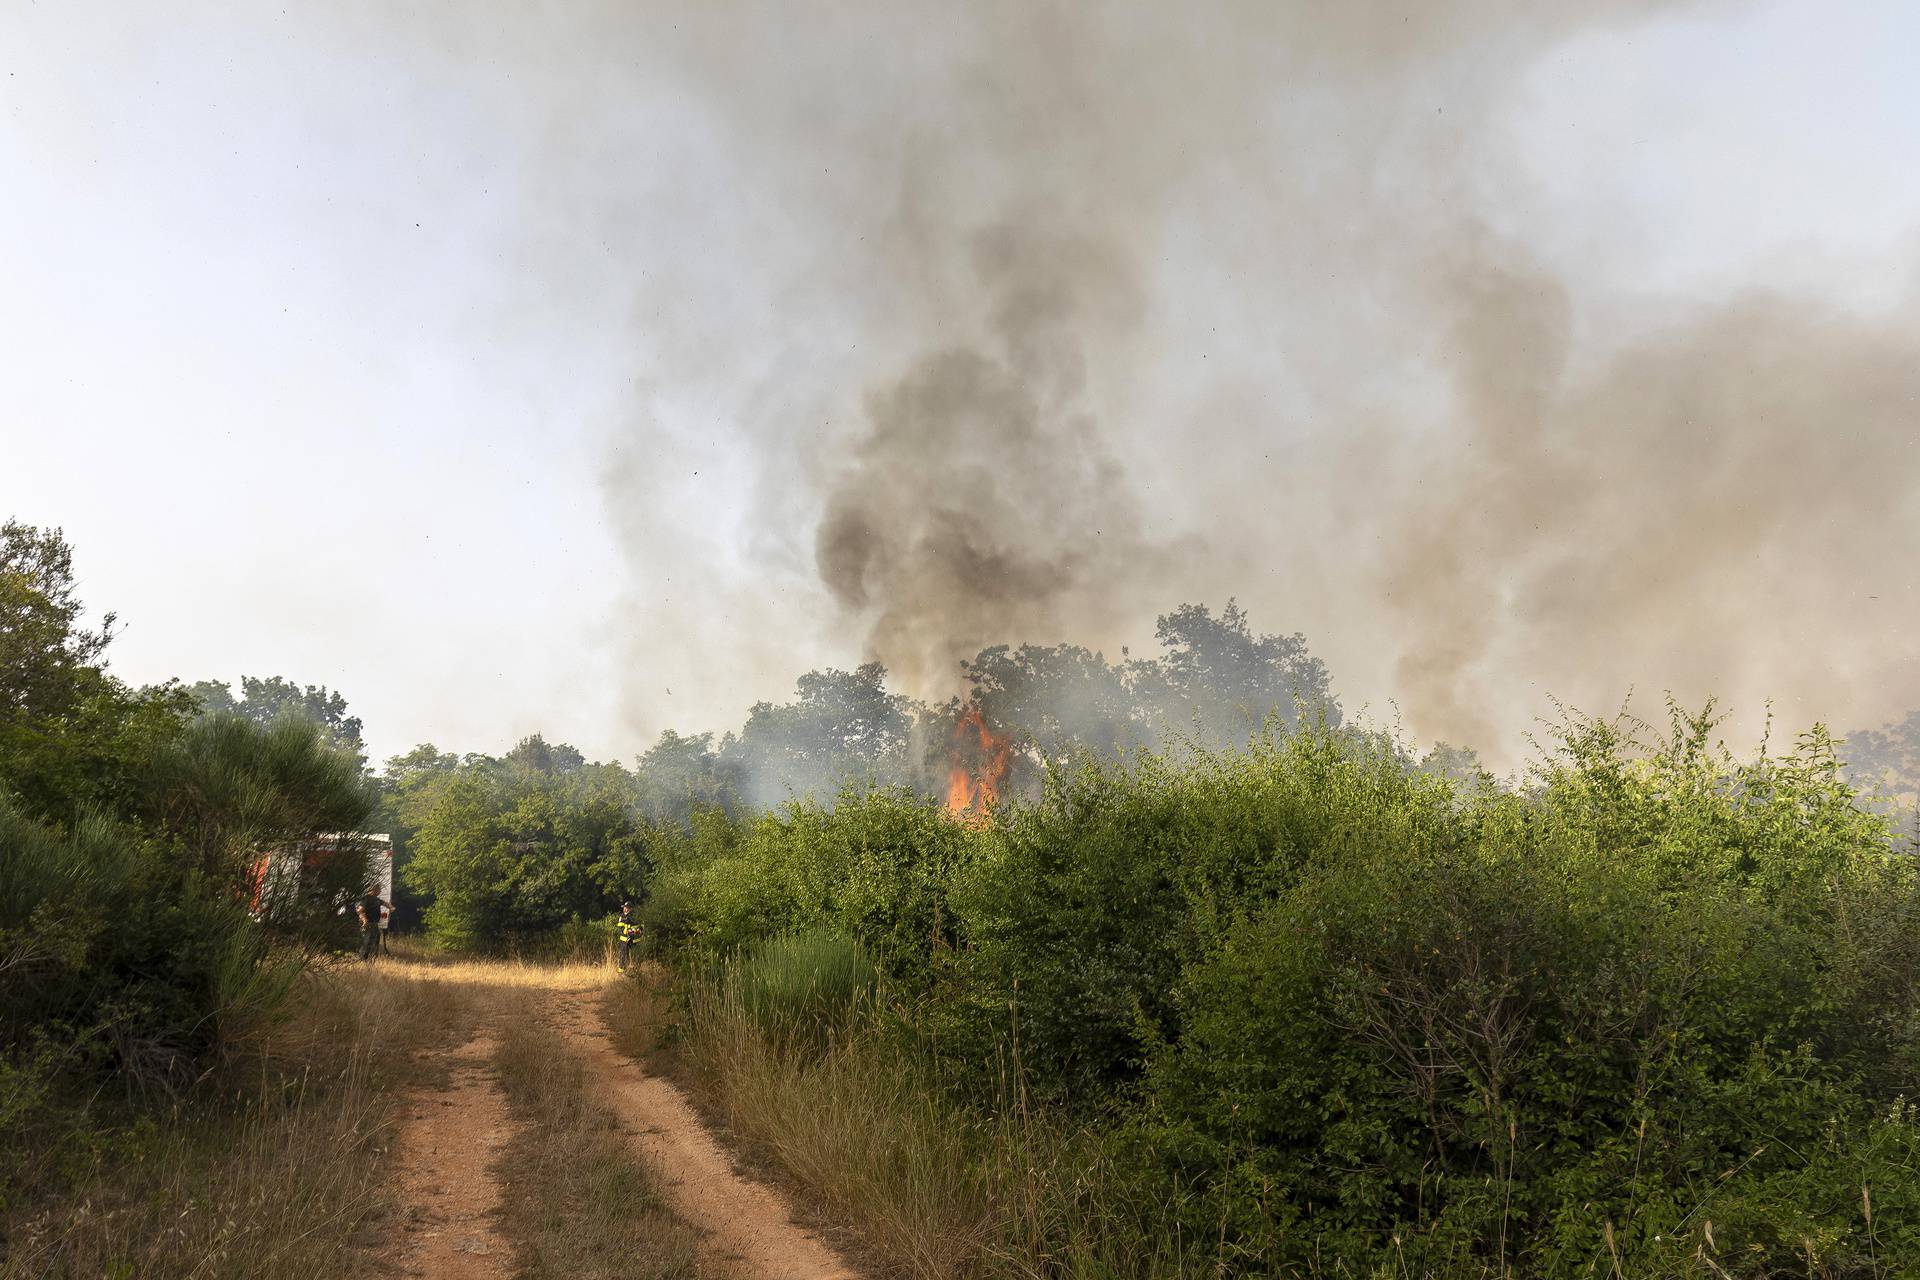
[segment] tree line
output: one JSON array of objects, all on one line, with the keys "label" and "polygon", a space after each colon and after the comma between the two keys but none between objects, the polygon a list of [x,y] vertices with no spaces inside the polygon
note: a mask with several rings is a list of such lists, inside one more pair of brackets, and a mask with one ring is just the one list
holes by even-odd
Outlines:
[{"label": "tree line", "polygon": [[[929,801],[944,793],[955,724],[975,707],[1010,741],[1010,789],[1036,795],[1047,765],[1127,753],[1174,740],[1207,749],[1307,717],[1337,726],[1341,715],[1326,666],[1298,635],[1256,634],[1243,610],[1231,602],[1218,615],[1203,605],[1185,605],[1159,619],[1160,656],[1108,662],[1101,654],[1073,645],[990,647],[962,666],[969,691],[939,704],[916,701],[889,690],[880,664],[800,675],[791,701],[755,703],[739,729],[721,735],[666,732],[631,764],[591,762],[573,745],[532,734],[503,755],[453,754],[426,743],[387,761],[379,776],[382,822],[395,837],[402,923],[422,920],[435,936],[455,946],[514,947],[610,914],[622,899],[643,897],[662,846],[684,836],[703,812],[738,818],[799,802],[831,803],[842,793],[890,787]],[[242,700],[265,714],[309,714],[344,739],[348,722],[338,695],[280,680],[249,679]],[[224,687],[215,686],[203,706],[223,706]]]}]

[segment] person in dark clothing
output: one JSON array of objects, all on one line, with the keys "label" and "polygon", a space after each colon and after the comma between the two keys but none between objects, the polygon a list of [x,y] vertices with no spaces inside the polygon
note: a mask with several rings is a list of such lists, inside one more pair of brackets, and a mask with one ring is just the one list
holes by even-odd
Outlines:
[{"label": "person in dark clothing", "polygon": [[623,971],[627,968],[632,947],[640,938],[640,926],[632,915],[630,902],[622,901],[620,915],[615,924],[618,968]]},{"label": "person in dark clothing", "polygon": [[364,961],[371,961],[379,950],[382,901],[374,891],[369,889],[358,902],[356,909],[361,928],[361,940],[359,958]]}]

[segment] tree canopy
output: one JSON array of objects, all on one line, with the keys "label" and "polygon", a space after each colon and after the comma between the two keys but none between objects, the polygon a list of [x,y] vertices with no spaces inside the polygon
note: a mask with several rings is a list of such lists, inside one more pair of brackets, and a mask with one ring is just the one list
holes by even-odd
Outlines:
[{"label": "tree canopy", "polygon": [[0,526],[0,788],[11,790],[30,812],[64,821],[87,807],[122,805],[132,799],[135,775],[158,746],[179,730],[191,703],[176,685],[136,690],[107,671],[105,655],[113,637],[114,614],[106,613],[96,628],[85,627],[69,548],[60,529],[41,529],[11,520]]},{"label": "tree canopy", "polygon": [[302,685],[281,677],[241,676],[241,695],[235,699],[230,685],[220,680],[201,680],[185,687],[202,715],[233,714],[262,726],[284,719],[297,719],[317,725],[329,740],[364,759],[363,723],[360,717],[348,714],[346,696],[323,685]]}]

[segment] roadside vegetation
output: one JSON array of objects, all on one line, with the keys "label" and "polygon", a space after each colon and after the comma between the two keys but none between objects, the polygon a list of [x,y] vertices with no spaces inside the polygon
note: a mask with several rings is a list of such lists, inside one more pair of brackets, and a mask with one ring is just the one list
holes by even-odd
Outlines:
[{"label": "roadside vegetation", "polygon": [[365,884],[366,866],[349,855],[320,870],[267,921],[249,915],[254,852],[320,833],[363,830],[377,801],[357,762],[302,719],[258,722],[232,712],[201,714],[177,685],[133,690],[104,667],[114,620],[84,627],[69,548],[58,534],[9,522],[0,528],[0,1275],[311,1275],[315,1258],[345,1259],[348,1243],[377,1207],[378,1096],[405,1048],[434,1025],[399,992],[380,985],[345,988],[319,962],[342,937],[334,896]]},{"label": "roadside vegetation", "polygon": [[1712,719],[1675,714],[1669,732],[1636,743],[1622,725],[1575,720],[1527,787],[1502,791],[1415,769],[1390,740],[1350,730],[1306,727],[1233,751],[1082,767],[1052,778],[1043,797],[982,825],[955,822],[907,792],[858,793],[737,824],[711,818],[663,856],[648,913],[653,938],[677,957],[685,1003],[681,1060],[739,1136],[847,1219],[904,1274],[927,1275],[1896,1276],[1920,1251],[1920,867],[1853,798],[1821,733],[1783,754],[1736,761],[1712,746]]},{"label": "roadside vegetation", "polygon": [[[132,688],[106,669],[114,619],[87,627],[69,547],[59,533],[8,522],[0,531],[0,1277],[295,1277],[382,1274],[403,1238],[406,1206],[396,1205],[392,1161],[401,1094],[437,1085],[448,1049],[504,999],[532,1019],[521,990],[556,982],[601,983],[608,950],[605,926],[540,915],[527,897],[508,932],[542,962],[479,962],[399,942],[404,964],[365,968],[346,960],[356,926],[345,905],[371,882],[366,858],[340,837],[406,814],[407,787],[368,774],[357,721],[337,693],[276,678],[243,678],[239,697],[219,681]],[[532,1022],[506,1027],[497,1064],[514,1106],[532,1123],[507,1158],[539,1180],[522,1184],[507,1223],[532,1275],[691,1275],[688,1232],[653,1204],[646,1176],[604,1114],[583,1099],[577,1071],[553,1070],[550,1044]],[[262,853],[325,835],[330,853],[264,894]],[[623,795],[591,813],[614,828],[636,829]],[[585,807],[570,797],[562,820],[581,832]]]},{"label": "roadside vegetation", "polygon": [[[970,696],[931,705],[892,693],[879,665],[805,673],[789,702],[755,704],[738,730],[720,736],[667,733],[629,765],[588,760],[575,746],[531,734],[503,755],[455,754],[426,743],[385,762],[379,828],[393,835],[402,919],[449,948],[493,954],[586,954],[610,942],[606,924],[621,900],[644,893],[667,846],[714,815],[737,822],[808,797],[830,798],[841,790],[893,789],[936,800],[949,792],[956,729],[971,716],[1006,729],[1006,791],[1037,796],[1048,759],[1087,753],[1107,757],[1174,738],[1216,746],[1242,740],[1271,713],[1290,725],[1303,713],[1338,723],[1328,672],[1298,635],[1261,634],[1231,601],[1218,615],[1203,605],[1184,605],[1159,619],[1160,656],[1110,661],[1075,645],[990,647],[965,666]],[[340,735],[359,729],[323,691],[309,689],[300,705]],[[282,681],[254,681],[245,686],[262,711],[287,705],[299,688]],[[1443,758],[1471,771],[1471,754],[1446,750]],[[209,709],[232,700],[216,685]]]},{"label": "roadside vegetation", "polygon": [[362,972],[342,977],[317,968],[299,977],[282,1018],[174,1101],[131,1105],[94,1080],[90,1107],[82,1111],[69,1090],[12,1094],[13,1102],[38,1111],[44,1128],[16,1128],[9,1135],[9,1198],[0,1215],[0,1277],[208,1276],[266,1280],[378,1274],[399,1210],[388,1195],[394,1093],[405,1086],[430,1083],[436,1068],[413,1051],[443,1046],[458,1012],[439,991]]}]

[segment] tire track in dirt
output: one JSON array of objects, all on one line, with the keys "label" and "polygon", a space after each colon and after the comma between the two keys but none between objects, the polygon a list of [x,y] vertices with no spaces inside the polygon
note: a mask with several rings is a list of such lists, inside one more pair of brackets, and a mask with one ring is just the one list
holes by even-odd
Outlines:
[{"label": "tire track in dirt", "polygon": [[513,1274],[511,1246],[500,1233],[496,1220],[506,1191],[492,1165],[513,1134],[505,1094],[491,1064],[496,1044],[484,1031],[451,1055],[454,1066],[448,1088],[414,1090],[406,1099],[396,1143],[397,1193],[406,1210],[396,1260],[403,1275],[428,1280],[506,1280]]},{"label": "tire track in dirt", "polygon": [[630,1141],[661,1178],[664,1193],[676,1215],[701,1231],[708,1260],[722,1272],[758,1280],[859,1280],[859,1276],[828,1243],[796,1221],[783,1194],[740,1173],[678,1086],[650,1072],[616,1048],[593,1002],[597,992],[579,993],[557,991],[550,1017],[566,1044],[585,1061],[590,1083],[602,1102],[618,1117]]}]

